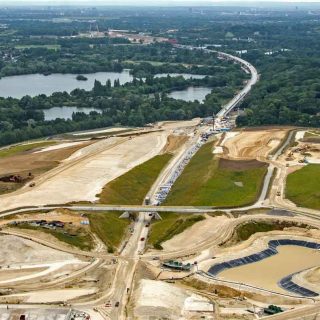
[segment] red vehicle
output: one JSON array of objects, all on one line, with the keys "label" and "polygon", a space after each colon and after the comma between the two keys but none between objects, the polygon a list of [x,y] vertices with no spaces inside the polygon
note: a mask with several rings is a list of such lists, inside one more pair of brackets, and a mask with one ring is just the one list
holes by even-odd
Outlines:
[{"label": "red vehicle", "polygon": [[143,236],[140,240],[140,241],[144,241],[145,239]]}]

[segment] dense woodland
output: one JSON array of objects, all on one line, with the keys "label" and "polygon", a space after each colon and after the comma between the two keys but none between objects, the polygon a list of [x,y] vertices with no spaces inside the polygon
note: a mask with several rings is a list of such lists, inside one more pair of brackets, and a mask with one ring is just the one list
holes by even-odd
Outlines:
[{"label": "dense woodland", "polygon": [[[237,120],[238,126],[250,126],[278,124],[320,127],[320,35],[319,8],[289,5],[276,8],[205,7],[199,8],[112,8],[104,7],[79,9],[71,7],[33,8],[13,8],[0,9],[0,76],[36,73],[68,73],[81,74],[100,71],[120,71],[128,67],[135,78],[133,82],[121,86],[117,83],[96,83],[92,91],[76,90],[70,93],[65,92],[55,93],[49,97],[42,95],[17,99],[0,99],[0,145],[64,132],[101,127],[117,124],[136,126],[159,120],[186,119],[196,116],[207,116],[218,110],[242,85],[247,76],[237,65],[218,60],[215,55],[202,52],[178,49],[168,43],[157,43],[146,45],[131,43],[125,38],[109,38],[106,33],[110,29],[123,29],[133,33],[141,33],[156,37],[163,37],[181,44],[205,45],[218,50],[240,55],[256,66],[261,76],[260,80],[242,105],[244,112]],[[71,120],[44,121],[43,110],[54,106],[87,106],[100,109],[101,113],[93,112],[88,115],[76,113]],[[203,103],[180,101],[168,98],[167,93],[173,90],[186,88],[191,85],[214,88]],[[156,73],[183,72],[206,75],[205,79],[153,78]],[[106,35],[100,38],[91,37],[88,31],[97,29]]]}]

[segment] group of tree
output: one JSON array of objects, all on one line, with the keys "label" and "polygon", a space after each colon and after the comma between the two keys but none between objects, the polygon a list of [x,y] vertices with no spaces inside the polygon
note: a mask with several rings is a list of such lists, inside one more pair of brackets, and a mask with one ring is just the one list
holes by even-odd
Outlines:
[{"label": "group of tree", "polygon": [[[242,81],[246,78],[244,71],[232,69],[231,74],[225,73],[223,77],[205,77],[201,79],[186,79],[181,76],[177,77],[157,77],[149,76],[145,79],[134,78],[132,82],[121,84],[117,79],[113,84],[108,79],[105,84],[96,80],[92,90],[75,89],[71,93],[63,92],[57,92],[49,96],[42,94],[34,97],[26,96],[20,99],[6,98],[0,98],[0,145],[10,144],[15,142],[79,130],[83,130],[108,126],[119,124],[127,126],[142,126],[147,123],[166,120],[181,120],[196,117],[205,117],[217,112],[225,101],[229,100],[242,85]],[[168,93],[173,90],[182,90],[190,86],[206,86],[213,89],[202,104],[198,101],[190,102],[169,98]],[[43,109],[63,106],[74,106],[85,108],[90,107],[94,110],[88,114],[81,112],[74,113],[71,120],[60,119],[45,121]]]}]

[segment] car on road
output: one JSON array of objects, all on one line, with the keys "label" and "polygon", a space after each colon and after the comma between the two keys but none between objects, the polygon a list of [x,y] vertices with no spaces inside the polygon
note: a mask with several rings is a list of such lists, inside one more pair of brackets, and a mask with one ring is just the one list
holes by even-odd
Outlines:
[{"label": "car on road", "polygon": [[140,240],[140,241],[144,241],[145,239],[143,236]]},{"label": "car on road", "polygon": [[119,307],[119,303],[120,304],[118,300],[115,304],[115,307]]}]

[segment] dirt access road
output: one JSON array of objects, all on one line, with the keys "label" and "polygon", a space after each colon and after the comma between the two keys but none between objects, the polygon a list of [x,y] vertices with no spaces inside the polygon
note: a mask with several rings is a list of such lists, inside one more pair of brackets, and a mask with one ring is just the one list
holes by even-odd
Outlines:
[{"label": "dirt access road", "polygon": [[152,132],[133,137],[114,137],[102,140],[81,149],[72,154],[69,158],[65,160],[56,168],[39,177],[35,180],[36,186],[32,188],[27,186],[18,191],[0,197],[1,209],[5,210],[18,207],[50,204],[67,203],[75,201],[93,201],[97,200],[97,196],[105,184],[123,174],[134,167],[150,159],[160,153],[166,145],[168,136],[176,129],[198,125],[199,119],[189,121],[161,123],[161,127],[162,131]]}]

